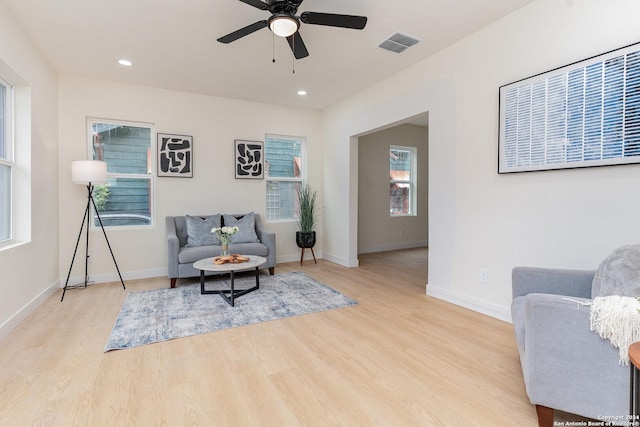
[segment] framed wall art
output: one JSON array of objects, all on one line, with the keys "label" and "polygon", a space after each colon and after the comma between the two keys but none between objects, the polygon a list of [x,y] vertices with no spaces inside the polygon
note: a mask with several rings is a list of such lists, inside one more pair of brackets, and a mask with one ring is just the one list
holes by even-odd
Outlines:
[{"label": "framed wall art", "polygon": [[257,141],[235,140],[234,148],[235,168],[235,179],[264,179],[264,143],[261,141]]},{"label": "framed wall art", "polygon": [[640,163],[640,61],[640,44],[633,44],[499,87],[499,152],[498,173],[504,173]]},{"label": "framed wall art", "polygon": [[174,177],[193,178],[193,140],[192,136],[157,133],[157,173],[158,177]]}]

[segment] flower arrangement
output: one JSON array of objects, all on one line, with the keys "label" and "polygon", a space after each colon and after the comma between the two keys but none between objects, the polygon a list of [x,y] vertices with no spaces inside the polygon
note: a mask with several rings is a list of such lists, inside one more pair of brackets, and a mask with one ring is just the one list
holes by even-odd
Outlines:
[{"label": "flower arrangement", "polygon": [[232,236],[238,232],[238,227],[236,226],[233,227],[226,226],[222,227],[216,227],[210,230],[211,232],[217,234],[218,238],[223,246],[228,246],[232,240]]}]

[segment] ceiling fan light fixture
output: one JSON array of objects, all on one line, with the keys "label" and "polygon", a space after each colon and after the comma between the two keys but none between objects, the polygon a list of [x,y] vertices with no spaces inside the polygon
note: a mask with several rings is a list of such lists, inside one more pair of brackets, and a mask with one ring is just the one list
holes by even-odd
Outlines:
[{"label": "ceiling fan light fixture", "polygon": [[295,17],[288,15],[284,14],[280,15],[276,14],[271,17],[268,22],[270,30],[276,35],[285,38],[290,36],[294,34],[298,29],[301,23]]}]

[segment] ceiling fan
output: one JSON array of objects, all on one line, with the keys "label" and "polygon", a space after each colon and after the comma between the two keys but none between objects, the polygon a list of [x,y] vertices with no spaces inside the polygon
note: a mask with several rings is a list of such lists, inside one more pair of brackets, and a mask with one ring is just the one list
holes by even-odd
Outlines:
[{"label": "ceiling fan", "polygon": [[270,11],[271,15],[268,19],[259,21],[235,31],[217,39],[221,43],[230,43],[268,26],[274,34],[287,39],[296,59],[307,57],[309,53],[299,33],[300,23],[356,29],[360,30],[364,28],[367,22],[367,17],[350,15],[312,12],[304,12],[299,16],[295,15],[303,0],[277,0],[266,3],[260,0],[238,0],[244,3],[262,10]]}]

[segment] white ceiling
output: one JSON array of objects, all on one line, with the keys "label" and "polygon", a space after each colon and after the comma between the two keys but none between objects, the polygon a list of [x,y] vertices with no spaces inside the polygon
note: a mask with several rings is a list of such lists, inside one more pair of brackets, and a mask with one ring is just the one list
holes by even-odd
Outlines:
[{"label": "white ceiling", "polygon": [[[301,24],[300,32],[311,56],[295,61],[286,40],[276,37],[266,28],[226,45],[215,40],[235,30],[268,17],[269,13],[235,0],[0,0],[13,12],[18,22],[57,71],[143,85],[245,100],[321,109],[332,105],[404,69],[532,1],[522,0],[305,0],[297,12],[309,11],[368,16],[367,26],[363,31],[314,25]],[[418,38],[421,42],[400,54],[382,50],[376,46],[396,31]],[[129,69],[116,63],[119,58],[129,58],[135,64]],[[304,88],[309,94],[302,97],[295,93]]]}]

